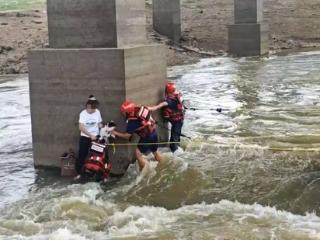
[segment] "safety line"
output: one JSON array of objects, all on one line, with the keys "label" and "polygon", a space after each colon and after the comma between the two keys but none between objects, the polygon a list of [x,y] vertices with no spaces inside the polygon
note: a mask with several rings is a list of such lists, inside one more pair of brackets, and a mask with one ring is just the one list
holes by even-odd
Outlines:
[{"label": "safety line", "polygon": [[236,149],[234,150],[241,149],[246,149],[265,150],[275,151],[292,152],[320,152],[320,148],[294,148],[296,147],[290,148],[285,148],[261,146],[252,146],[240,145],[236,145],[230,146],[232,145],[217,144],[213,144],[214,147],[226,148],[231,149]]},{"label": "safety line", "polygon": [[148,146],[146,145],[162,145],[175,144],[179,144],[182,142],[160,142],[156,143],[109,143],[104,145],[109,146],[131,146],[144,145]]},{"label": "safety line", "polygon": [[[212,144],[214,148],[215,147],[225,148],[238,150],[239,149],[247,149],[266,150],[274,151],[293,152],[320,152],[320,148],[285,148],[257,146],[236,145],[230,146],[232,145],[216,144]],[[136,146],[141,145],[145,146],[152,145],[161,145],[176,144],[180,144],[180,142],[161,142],[157,143],[114,143],[104,144],[107,146],[117,147],[118,146]]]},{"label": "safety line", "polygon": [[[294,138],[310,136],[313,137],[320,137],[320,134],[310,134],[306,135],[274,135],[256,136],[245,136],[227,137],[223,137],[224,139],[233,140],[247,140],[264,139],[268,139],[272,138],[279,139]],[[200,133],[204,136],[212,136],[212,133]]]}]

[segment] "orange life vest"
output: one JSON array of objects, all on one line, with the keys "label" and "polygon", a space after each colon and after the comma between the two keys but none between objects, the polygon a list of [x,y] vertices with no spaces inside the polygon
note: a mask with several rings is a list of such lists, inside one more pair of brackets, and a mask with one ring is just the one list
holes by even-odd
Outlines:
[{"label": "orange life vest", "polygon": [[136,107],[134,115],[128,117],[128,121],[133,120],[138,120],[140,124],[140,127],[135,130],[135,133],[141,137],[141,138],[145,138],[147,137],[154,132],[155,132],[156,128],[156,123],[154,119],[152,118],[150,110],[146,107],[144,106],[142,106],[137,108]]},{"label": "orange life vest", "polygon": [[92,144],[88,158],[87,158],[83,167],[84,168],[84,172],[89,171],[92,173],[95,172],[95,173],[99,173],[101,174],[103,178],[107,178],[111,171],[111,163],[107,163],[105,148],[106,147],[104,144],[100,144],[96,142],[92,142]]}]

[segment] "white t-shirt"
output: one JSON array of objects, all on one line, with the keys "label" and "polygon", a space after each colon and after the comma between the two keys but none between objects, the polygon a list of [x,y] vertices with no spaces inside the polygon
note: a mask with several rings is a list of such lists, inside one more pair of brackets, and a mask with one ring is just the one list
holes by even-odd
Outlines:
[{"label": "white t-shirt", "polygon": [[[96,111],[94,113],[90,114],[85,110],[84,110],[80,113],[79,122],[80,123],[84,124],[84,125],[86,129],[90,134],[95,135],[95,136],[99,134],[99,123],[103,122],[102,121],[102,119],[100,111],[97,108]],[[85,134],[86,133],[81,132],[81,136],[90,137]]]}]

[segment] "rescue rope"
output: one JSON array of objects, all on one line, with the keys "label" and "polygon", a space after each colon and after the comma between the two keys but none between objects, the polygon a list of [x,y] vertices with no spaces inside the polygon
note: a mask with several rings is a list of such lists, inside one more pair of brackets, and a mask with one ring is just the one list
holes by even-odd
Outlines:
[{"label": "rescue rope", "polygon": [[[297,147],[289,148],[272,147],[264,146],[260,146],[240,145],[233,145],[217,144],[213,144],[212,143],[213,147],[225,148],[238,150],[243,149],[268,150],[271,151],[294,152],[320,152],[320,148],[295,148]],[[110,146],[114,149],[118,146],[136,146],[143,145],[141,146],[159,145],[178,144],[180,144],[180,142],[161,142],[157,143],[110,143],[104,145],[109,146]]]},{"label": "rescue rope", "polygon": [[[269,139],[273,138],[280,139],[278,138],[282,139],[298,137],[305,137],[305,135],[293,135],[289,136],[283,135],[285,136],[277,135],[266,135],[264,136],[236,136],[236,138],[232,137],[224,137],[222,138],[229,140],[227,141],[245,140],[265,139]],[[320,134],[309,134],[306,136],[319,137],[320,137]],[[212,133],[200,133],[204,136],[212,136]]]},{"label": "rescue rope", "polygon": [[180,144],[180,142],[160,142],[156,143],[107,143],[103,145],[107,146],[111,146],[113,150],[113,154],[115,154],[116,150],[116,147],[119,146],[137,146],[141,145],[139,146],[161,145],[176,144]]},{"label": "rescue rope", "polygon": [[217,144],[213,144],[215,148],[216,147],[233,149],[237,150],[238,149],[247,149],[264,150],[288,152],[320,152],[320,148],[301,148],[297,147],[287,148],[276,147],[260,146],[241,145],[236,145],[230,146],[232,145]]},{"label": "rescue rope", "polygon": [[144,146],[151,145],[161,145],[176,144],[180,144],[180,142],[160,142],[156,143],[108,143],[104,145],[109,146],[131,146],[146,145]]},{"label": "rescue rope", "polygon": [[222,111],[227,111],[227,109],[217,108],[200,108],[190,107],[186,107],[185,106],[186,110],[199,111],[215,111],[219,113],[222,113]]}]

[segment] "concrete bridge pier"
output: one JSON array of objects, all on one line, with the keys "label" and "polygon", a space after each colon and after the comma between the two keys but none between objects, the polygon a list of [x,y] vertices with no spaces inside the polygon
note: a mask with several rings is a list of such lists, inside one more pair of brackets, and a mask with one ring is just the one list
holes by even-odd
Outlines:
[{"label": "concrete bridge pier", "polygon": [[228,26],[228,37],[229,53],[233,55],[240,56],[254,56],[267,54],[269,50],[269,34],[268,36],[269,29],[268,24],[263,22],[263,0],[234,0],[234,12],[235,24]]},{"label": "concrete bridge pier", "polygon": [[172,40],[173,44],[178,44],[181,38],[181,11],[180,0],[153,0],[152,5],[153,3],[153,27],[155,31],[162,35],[166,36]]},{"label": "concrete bridge pier", "polygon": [[[120,130],[125,130],[125,120],[119,109],[121,104],[126,98],[138,103],[149,105],[158,103],[163,97],[164,88],[166,81],[166,66],[165,47],[161,45],[146,45],[145,14],[145,4],[143,0],[48,0],[48,20],[50,49],[33,50],[29,52],[29,77],[34,161],[35,167],[60,167],[60,161],[59,156],[70,147],[77,151],[79,135],[78,124],[79,113],[83,108],[88,95],[93,94],[97,97],[101,104],[99,108],[105,121],[113,120],[117,122]],[[123,174],[133,157],[134,147],[116,147],[115,155],[111,149],[112,174]],[[167,129],[158,129],[161,141],[167,140]],[[157,121],[163,121],[158,114]]]}]

